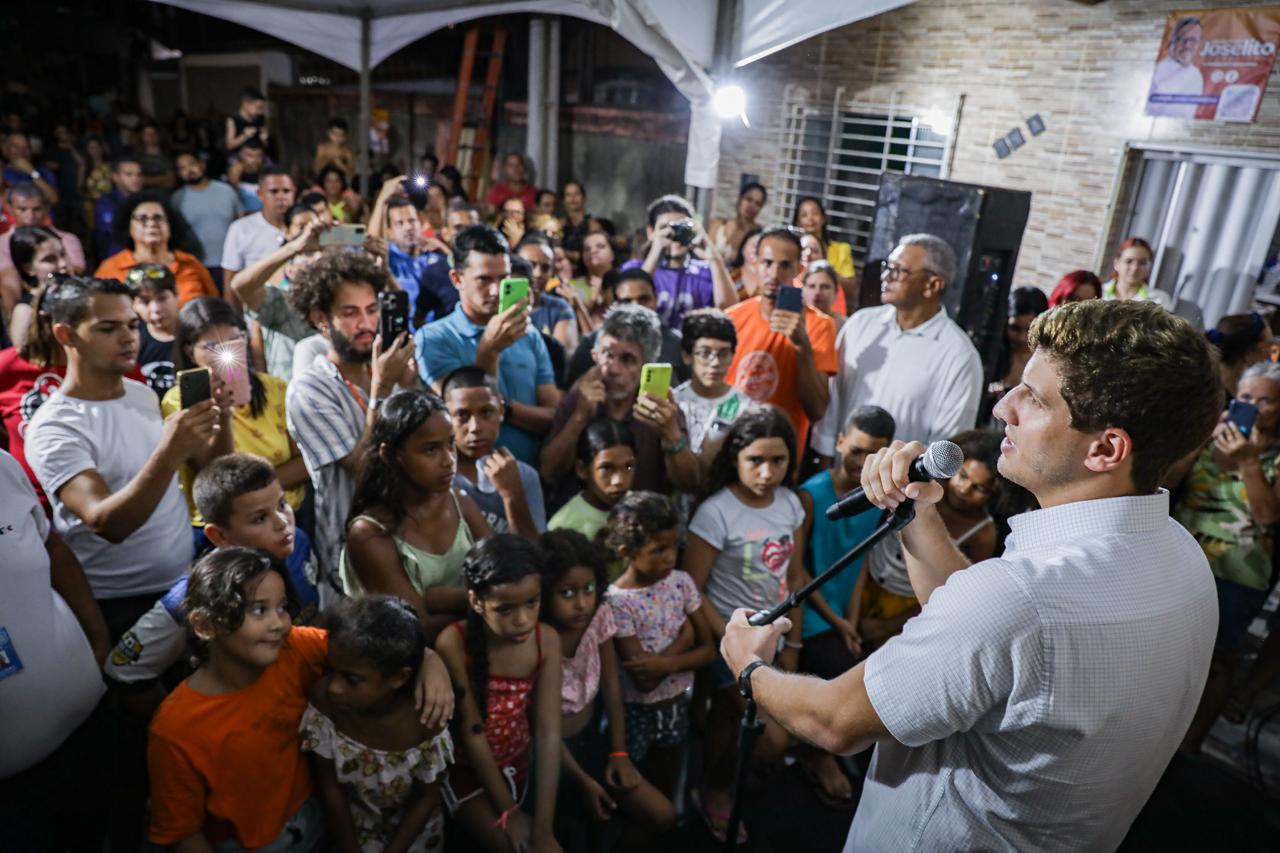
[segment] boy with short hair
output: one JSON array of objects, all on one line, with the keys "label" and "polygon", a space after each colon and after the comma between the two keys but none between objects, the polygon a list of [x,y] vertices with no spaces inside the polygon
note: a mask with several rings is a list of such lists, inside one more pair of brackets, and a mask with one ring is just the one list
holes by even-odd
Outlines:
[{"label": "boy with short hair", "polygon": [[681,330],[682,359],[690,371],[690,379],[674,389],[673,396],[685,417],[691,450],[706,463],[710,460],[702,451],[704,442],[709,436],[713,437],[713,446],[707,448],[713,456],[720,442],[714,439],[723,436],[731,424],[743,413],[759,407],[757,403],[726,382],[725,377],[734,358],[737,344],[737,335],[733,322],[723,311],[713,308],[691,310],[684,315]]},{"label": "boy with short hair", "polygon": [[[797,491],[806,515],[800,534],[806,543],[804,564],[808,579],[819,574],[871,534],[879,521],[880,511],[874,507],[858,515],[833,521],[826,518],[825,509],[859,485],[865,458],[891,444],[896,426],[893,416],[880,407],[868,405],[854,410],[838,435],[832,467],[806,480]],[[865,555],[841,570],[805,602],[799,670],[827,679],[835,678],[856,664],[861,655],[861,638],[856,630],[866,573],[861,571]],[[853,797],[853,788],[832,754],[806,747],[800,758],[821,799],[832,804],[846,803]]]},{"label": "boy with short hair", "polygon": [[141,322],[137,363],[139,369],[148,385],[161,399],[175,383],[174,343],[178,327],[178,301],[176,280],[172,272],[162,264],[141,263],[129,268],[125,281],[134,290],[133,307]]},{"label": "boy with short hair", "polygon": [[506,409],[506,403],[496,389],[496,379],[474,365],[456,368],[444,378],[442,396],[452,419],[457,460],[454,487],[474,498],[495,533],[511,532],[530,537],[537,536],[547,528],[543,494],[537,469],[515,458],[507,449],[495,446]]},{"label": "boy with short hair", "polygon": [[[238,453],[217,458],[198,473],[192,489],[195,502],[206,522],[204,532],[217,549],[234,546],[258,549],[285,563],[295,599],[300,611],[294,621],[309,625],[316,613],[319,601],[315,585],[316,573],[309,539],[304,531],[296,528],[293,513],[272,465],[264,458],[250,454]],[[113,682],[133,688],[149,687],[184,656],[188,646],[185,614],[182,605],[189,576],[184,573],[148,612],[127,631],[112,650],[104,666],[105,673]]]}]

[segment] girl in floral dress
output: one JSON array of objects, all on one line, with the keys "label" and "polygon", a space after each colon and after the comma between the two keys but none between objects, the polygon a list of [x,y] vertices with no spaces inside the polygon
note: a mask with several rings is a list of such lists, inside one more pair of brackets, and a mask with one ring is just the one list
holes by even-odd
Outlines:
[{"label": "girl in floral dress", "polygon": [[445,728],[430,730],[422,725],[414,705],[414,688],[426,641],[414,609],[398,598],[376,595],[344,600],[326,614],[329,627],[328,674],[316,684],[300,726],[303,751],[310,754],[318,797],[324,809],[332,850],[348,853],[422,853],[443,850],[443,822],[438,781],[453,757],[451,737]]}]

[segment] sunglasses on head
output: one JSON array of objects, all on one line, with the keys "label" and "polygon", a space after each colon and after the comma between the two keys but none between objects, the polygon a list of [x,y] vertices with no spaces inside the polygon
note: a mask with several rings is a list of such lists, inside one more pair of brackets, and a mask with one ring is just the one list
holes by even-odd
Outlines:
[{"label": "sunglasses on head", "polygon": [[171,274],[169,270],[160,266],[147,266],[145,267],[135,267],[130,269],[126,275],[126,283],[137,285],[145,280],[162,280],[168,278]]}]

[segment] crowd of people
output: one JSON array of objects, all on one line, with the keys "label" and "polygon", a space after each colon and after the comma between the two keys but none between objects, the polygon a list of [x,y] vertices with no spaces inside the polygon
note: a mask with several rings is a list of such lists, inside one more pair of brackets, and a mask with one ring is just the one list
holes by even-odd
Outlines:
[{"label": "crowd of people", "polygon": [[[249,89],[209,153],[146,120],[120,139],[5,119],[0,331],[0,821],[17,849],[138,850],[143,840],[180,849],[440,851],[451,834],[485,851],[646,849],[684,814],[699,814],[720,841],[728,829],[743,699],[719,643],[735,610],[773,607],[872,532],[880,510],[832,522],[823,510],[860,483],[864,460],[896,441],[955,441],[966,455],[937,507],[948,538],[974,564],[1002,553],[1012,518],[1035,508],[1034,497],[1001,473],[1004,397],[1023,387],[1036,320],[1064,303],[1150,301],[1196,325],[1199,310],[1147,284],[1154,251],[1139,237],[1121,244],[1110,281],[1084,269],[1067,273],[1051,293],[1020,286],[1010,296],[1006,337],[993,376],[941,300],[965,276],[945,239],[906,234],[879,269],[880,305],[861,305],[852,248],[831,233],[821,198],[799,199],[785,224],[764,220],[769,190],[755,182],[742,187],[733,216],[703,224],[685,198],[663,194],[633,213],[645,226],[632,238],[590,210],[583,182],[540,189],[515,151],[481,200],[468,199],[459,170],[428,153],[360,193],[344,121],[333,119],[307,165],[274,162],[264,96]],[[1280,379],[1270,321],[1257,313],[1224,317],[1206,335],[1219,353],[1225,405],[1211,441],[1157,477],[1175,494],[1173,515],[1199,542],[1217,581],[1219,624],[1213,667],[1183,748],[1195,751],[1220,713],[1242,718],[1280,659],[1270,641],[1250,675],[1235,672],[1276,574],[1272,529],[1280,520]],[[834,679],[891,642],[922,609],[900,536],[888,538],[791,612],[777,667]],[[824,803],[849,805],[857,790],[847,762],[768,719],[749,759],[759,780],[793,756]],[[387,338],[383,315],[404,293],[407,329]],[[187,399],[184,377],[209,377],[203,399]],[[525,279],[525,294],[508,301],[510,280]]]}]

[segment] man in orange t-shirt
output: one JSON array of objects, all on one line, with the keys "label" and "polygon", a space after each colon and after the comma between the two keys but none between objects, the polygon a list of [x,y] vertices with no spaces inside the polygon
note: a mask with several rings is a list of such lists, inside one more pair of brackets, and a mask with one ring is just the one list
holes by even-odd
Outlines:
[{"label": "man in orange t-shirt", "polygon": [[774,405],[788,415],[796,432],[798,454],[803,455],[810,422],[823,417],[829,401],[828,378],[836,373],[835,326],[832,319],[805,305],[802,313],[775,309],[779,288],[793,281],[802,271],[800,233],[791,227],[779,226],[766,229],[760,237],[757,252],[757,263],[761,280],[761,295],[732,306],[725,311],[734,323],[738,339],[736,353],[726,380],[754,401]]}]

